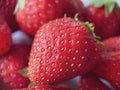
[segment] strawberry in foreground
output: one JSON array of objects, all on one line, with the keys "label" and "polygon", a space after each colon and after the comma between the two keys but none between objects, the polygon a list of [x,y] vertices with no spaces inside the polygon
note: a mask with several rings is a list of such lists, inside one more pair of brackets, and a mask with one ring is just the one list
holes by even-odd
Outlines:
[{"label": "strawberry in foreground", "polygon": [[3,19],[1,15],[0,20],[0,55],[2,55],[9,51],[10,47],[11,49],[12,41],[12,35],[10,31],[10,29],[8,25],[4,19]]},{"label": "strawberry in foreground", "polygon": [[53,86],[47,85],[45,86],[36,86],[32,88],[28,88],[18,89],[12,89],[15,90],[72,90],[70,88],[64,85]]},{"label": "strawberry in foreground", "polygon": [[[89,21],[95,24],[95,31],[96,35],[100,36],[102,39],[105,39],[110,37],[119,35],[120,31],[119,33],[120,25],[119,27],[120,23],[120,16],[115,9],[115,7],[111,7],[116,5],[114,1],[113,3],[113,0],[111,0],[107,3],[103,3],[103,5],[100,4],[105,1],[103,0],[97,0],[97,3],[96,0],[93,0],[96,2],[92,2],[92,6],[87,7],[86,14],[87,21]],[[111,4],[108,3],[112,2],[111,3]]]},{"label": "strawberry in foreground", "polygon": [[10,90],[14,88],[23,88],[27,87],[29,83],[29,79],[25,77],[21,74],[20,73],[19,71],[24,68],[28,65],[28,59],[30,48],[30,46],[22,45],[15,45],[17,46],[13,46],[11,50],[6,54],[0,57],[0,87],[1,85],[0,90]]},{"label": "strawberry in foreground", "polygon": [[88,74],[83,75],[80,80],[80,89],[78,90],[109,90],[111,89],[107,86],[101,81],[100,80],[96,75],[92,73],[88,73]]},{"label": "strawberry in foreground", "polygon": [[105,79],[111,83],[116,89],[116,90],[120,90],[120,37],[112,37],[114,38],[110,38],[108,39],[103,41],[103,42],[105,46],[105,48],[103,48],[101,56],[101,59],[102,57],[101,61],[97,66],[94,71],[98,76],[103,78],[104,79]]},{"label": "strawberry in foreground", "polygon": [[77,21],[71,18],[60,18],[62,19],[57,19],[46,24],[45,24],[40,28],[35,36],[30,55],[28,70],[28,76],[30,80],[34,83],[43,84],[49,84],[56,83],[71,79],[80,74],[84,74],[92,69],[98,63],[100,55],[100,47],[98,43],[95,38],[91,35],[90,31],[87,26],[84,25],[84,23]]},{"label": "strawberry in foreground", "polygon": [[15,30],[19,29],[16,19],[14,14],[14,10],[17,3],[17,0],[0,0],[0,14],[4,16],[4,17],[11,29],[11,31],[15,31]]}]

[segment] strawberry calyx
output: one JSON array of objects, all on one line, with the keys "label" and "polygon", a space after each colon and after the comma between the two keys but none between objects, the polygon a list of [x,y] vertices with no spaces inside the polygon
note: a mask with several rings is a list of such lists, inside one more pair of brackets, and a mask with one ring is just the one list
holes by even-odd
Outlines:
[{"label": "strawberry calyx", "polygon": [[[118,0],[90,0],[88,5],[86,6],[91,6],[92,5],[99,8],[100,7],[104,6],[105,8],[105,12],[106,16],[109,16],[112,11],[117,7],[119,6],[119,4]],[[84,1],[85,0],[83,0],[83,1]]]},{"label": "strawberry calyx", "polygon": [[101,37],[97,36],[96,35],[94,31],[94,27],[95,28],[93,24],[87,21],[87,22],[84,23],[85,26],[88,27],[89,30],[91,35],[97,40],[101,40]]},{"label": "strawberry calyx", "polygon": [[23,9],[25,5],[25,0],[18,0],[15,8],[14,13],[15,15],[17,13],[19,9]]},{"label": "strawberry calyx", "polygon": [[25,77],[27,77],[28,69],[28,67],[26,67],[22,69],[18,72]]},{"label": "strawberry calyx", "polygon": [[94,31],[94,27],[95,28],[93,23],[91,23],[87,21],[88,22],[84,22],[84,25],[89,28],[87,29],[89,30],[91,35],[96,39],[101,47],[104,47],[104,44],[100,41],[101,39],[101,37],[97,36]]},{"label": "strawberry calyx", "polygon": [[32,88],[33,87],[38,86],[38,85],[32,82],[30,82],[28,86],[28,88]]}]

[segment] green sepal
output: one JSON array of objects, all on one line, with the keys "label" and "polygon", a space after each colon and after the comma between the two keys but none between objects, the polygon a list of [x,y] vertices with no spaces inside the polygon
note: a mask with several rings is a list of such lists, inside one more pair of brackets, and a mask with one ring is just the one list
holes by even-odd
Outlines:
[{"label": "green sepal", "polygon": [[14,14],[16,14],[17,13],[19,9],[23,9],[25,5],[25,0],[18,0],[17,3],[16,8],[15,6]]},{"label": "green sepal", "polygon": [[95,28],[93,24],[89,22],[85,22],[84,25],[87,26],[90,32],[90,33],[95,39],[100,40],[101,40],[101,37],[97,36],[96,35],[94,32],[94,28]]},{"label": "green sepal", "polygon": [[103,6],[106,2],[106,0],[91,0],[89,4],[90,5],[94,5],[95,7],[99,7]]},{"label": "green sepal", "polygon": [[23,68],[23,69],[18,72],[25,77],[27,77],[28,69],[28,67],[27,67]]},{"label": "green sepal", "polygon": [[91,0],[89,4],[89,6],[92,5],[99,8],[100,7],[104,6],[105,8],[105,15],[108,16],[109,16],[111,12],[112,12],[116,5],[117,1],[115,0]]},{"label": "green sepal", "polygon": [[28,88],[32,88],[33,87],[38,86],[38,85],[32,82],[30,82],[28,86]]},{"label": "green sepal", "polygon": [[113,11],[115,6],[115,2],[109,2],[105,4],[105,12],[106,16],[109,16],[112,11]]},{"label": "green sepal", "polygon": [[85,22],[84,24],[87,28],[88,27],[89,30],[91,35],[97,40],[99,45],[100,45],[103,49],[104,45],[100,40],[101,40],[101,37],[97,36],[96,35],[94,31],[95,28],[93,24],[89,22]]}]

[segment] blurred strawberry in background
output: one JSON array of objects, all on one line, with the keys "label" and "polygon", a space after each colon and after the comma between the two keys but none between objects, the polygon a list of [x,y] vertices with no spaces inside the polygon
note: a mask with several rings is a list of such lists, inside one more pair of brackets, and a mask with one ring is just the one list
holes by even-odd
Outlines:
[{"label": "blurred strawberry in background", "polygon": [[84,7],[84,21],[88,21],[94,24],[95,26],[95,31],[96,35],[100,36],[102,40],[110,37],[120,35],[120,17],[119,13],[120,9],[118,6],[118,2],[116,1],[108,0],[110,1],[100,0],[88,0],[90,1],[86,0],[74,0],[77,2],[78,6],[81,6],[81,2],[83,3]]},{"label": "blurred strawberry in background", "polygon": [[22,30],[24,31],[31,36],[34,36],[36,32],[39,28],[39,27],[48,22],[51,20],[53,20],[57,18],[61,18],[65,16],[65,15],[67,16],[74,17],[74,16],[77,12],[77,11],[75,7],[70,0],[33,0],[35,1],[31,0],[27,0],[24,2],[23,3],[24,6],[21,8],[20,9],[21,5],[20,0],[19,0],[17,5],[19,6],[19,7],[16,13],[17,20]]},{"label": "blurred strawberry in background", "polygon": [[103,41],[103,42],[105,46],[102,51],[101,56],[101,61],[97,66],[94,71],[96,74],[98,76],[104,79],[109,81],[115,88],[116,90],[120,90],[120,72],[119,74],[120,70],[120,37],[114,37],[110,38],[106,40]]},{"label": "blurred strawberry in background", "polygon": [[0,15],[3,15],[8,24],[11,29],[12,33],[13,32],[19,29],[16,19],[14,14],[14,10],[16,6],[17,2],[17,0],[0,0]]},{"label": "blurred strawberry in background", "polygon": [[10,50],[12,43],[12,35],[11,30],[7,23],[2,17],[1,15],[0,20],[0,55],[2,55],[6,53]]},{"label": "blurred strawberry in background", "polygon": [[92,73],[86,73],[88,74],[83,75],[80,80],[80,89],[78,90],[112,90],[100,80],[101,79],[94,74]]},{"label": "blurred strawberry in background", "polygon": [[0,90],[10,90],[16,88],[24,88],[28,86],[29,82],[30,82],[28,78],[23,76],[24,74],[23,72],[21,75],[21,70],[26,67],[27,67],[28,63],[29,54],[30,50],[30,46],[26,45],[13,45],[10,51],[6,54],[2,56],[0,56]]},{"label": "blurred strawberry in background", "polygon": [[87,20],[91,22],[95,25],[95,31],[96,35],[100,36],[102,39],[105,39],[110,37],[119,35],[120,23],[120,16],[114,9],[107,17],[105,11],[105,7],[96,8],[95,6],[91,6],[87,8],[86,15],[86,20]]}]

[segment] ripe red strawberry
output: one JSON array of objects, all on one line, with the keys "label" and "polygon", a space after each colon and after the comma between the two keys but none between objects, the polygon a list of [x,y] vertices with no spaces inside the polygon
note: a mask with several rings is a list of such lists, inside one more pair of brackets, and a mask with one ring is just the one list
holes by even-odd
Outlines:
[{"label": "ripe red strawberry", "polygon": [[96,75],[92,73],[88,73],[88,74],[82,76],[80,80],[80,89],[78,90],[109,90],[111,89],[107,86],[101,81],[100,80]]},{"label": "ripe red strawberry", "polygon": [[16,30],[20,28],[18,27],[14,13],[15,5],[16,7],[17,0],[0,0],[0,14],[3,15],[11,29],[11,31],[15,31]]},{"label": "ripe red strawberry", "polygon": [[28,65],[28,59],[30,48],[29,46],[23,45],[16,45],[18,46],[13,46],[11,50],[11,51],[4,55],[0,57],[0,87],[1,85],[0,89],[3,90],[10,90],[14,88],[23,88],[27,87],[27,86],[29,83],[29,79],[25,77],[21,74],[20,75],[19,71],[24,68]]},{"label": "ripe red strawberry", "polygon": [[28,70],[28,76],[31,81],[35,83],[44,84],[48,84],[61,82],[72,78],[80,74],[83,74],[89,71],[97,64],[100,54],[100,47],[97,42],[90,33],[88,28],[82,23],[73,19],[69,18],[60,18],[62,19],[57,19],[48,23],[44,25],[40,28],[35,36],[35,38],[32,46],[32,50],[31,50],[29,63]]},{"label": "ripe red strawberry", "polygon": [[12,89],[15,90],[70,90],[70,88],[64,85],[52,86],[48,85],[46,86],[37,86],[32,88],[28,88],[18,89]]},{"label": "ripe red strawberry", "polygon": [[94,71],[98,76],[103,78],[109,81],[116,89],[116,90],[120,90],[120,46],[119,48],[120,44],[120,37],[113,37],[115,38],[110,38],[106,40],[103,41],[104,45],[105,43],[105,48],[103,48],[101,56],[101,62],[99,63]]},{"label": "ripe red strawberry", "polygon": [[1,17],[0,18],[0,55],[2,55],[6,53],[6,51],[7,53],[10,48],[12,44],[12,37],[9,26],[8,25],[5,20]]},{"label": "ripe red strawberry", "polygon": [[[86,15],[87,21],[89,21],[93,23],[94,23],[95,27],[95,31],[96,35],[100,36],[103,40],[104,39],[114,36],[119,35],[119,28],[120,20],[120,16],[114,9],[107,17],[105,11],[105,7],[103,6],[101,7],[89,6],[86,11]],[[103,0],[98,0],[101,1]]]},{"label": "ripe red strawberry", "polygon": [[[21,28],[27,33],[32,36],[34,36],[34,35],[39,28],[41,26],[45,23],[46,23],[51,20],[53,20],[57,18],[63,17],[65,14],[70,17],[74,17],[74,16],[77,12],[76,8],[75,7],[72,2],[73,1],[67,0],[33,0],[35,1],[31,0],[26,0],[23,9],[18,9],[17,16],[17,20]],[[19,3],[18,4],[19,6]]]},{"label": "ripe red strawberry", "polygon": [[25,4],[23,9],[19,9],[17,13],[17,20],[21,28],[30,35],[34,36],[34,35],[40,26],[49,21],[50,20],[54,20],[52,19],[58,18],[63,16],[62,7],[62,2],[61,4],[60,0],[26,0],[25,3]]}]

